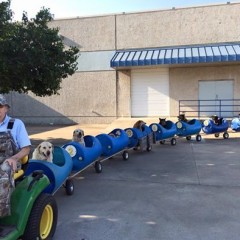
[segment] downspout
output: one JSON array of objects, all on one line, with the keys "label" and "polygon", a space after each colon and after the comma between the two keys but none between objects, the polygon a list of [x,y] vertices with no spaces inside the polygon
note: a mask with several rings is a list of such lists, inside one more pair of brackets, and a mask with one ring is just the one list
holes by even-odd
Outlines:
[{"label": "downspout", "polygon": [[[116,78],[116,112],[115,114],[117,119],[118,117],[119,101],[119,95],[118,97],[119,91],[118,92],[119,82],[119,75],[118,70],[115,70]],[[115,52],[117,49],[117,15],[113,16],[115,17]]]}]

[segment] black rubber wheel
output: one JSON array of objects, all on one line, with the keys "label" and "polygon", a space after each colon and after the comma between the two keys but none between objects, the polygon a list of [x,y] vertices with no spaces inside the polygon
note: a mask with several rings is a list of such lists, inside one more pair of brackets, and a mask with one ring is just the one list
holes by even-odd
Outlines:
[{"label": "black rubber wheel", "polygon": [[21,239],[27,240],[31,240],[35,239],[44,240],[52,239],[54,235],[56,229],[58,217],[58,211],[57,204],[55,199],[52,195],[44,193],[42,193],[36,200],[31,211],[24,234]]},{"label": "black rubber wheel", "polygon": [[176,145],[176,141],[177,143],[176,138],[172,138],[171,141],[171,145],[174,145],[172,146]]},{"label": "black rubber wheel", "polygon": [[128,160],[129,159],[129,155],[128,151],[124,151],[122,155],[122,156],[124,160]]},{"label": "black rubber wheel", "polygon": [[147,151],[150,152],[152,150],[152,146],[151,145],[147,147]]},{"label": "black rubber wheel", "polygon": [[101,162],[97,161],[96,161],[94,166],[95,168],[96,173],[101,173],[102,171],[102,166]]},{"label": "black rubber wheel", "polygon": [[161,140],[160,143],[161,144],[165,144],[165,140]]},{"label": "black rubber wheel", "polygon": [[219,137],[219,133],[215,133],[214,135],[217,139]]},{"label": "black rubber wheel", "polygon": [[188,141],[191,140],[191,136],[187,136],[186,138]]},{"label": "black rubber wheel", "polygon": [[200,134],[199,133],[196,137],[196,141],[200,142],[202,139],[202,138]]},{"label": "black rubber wheel", "polygon": [[74,184],[72,180],[68,179],[67,178],[65,185],[66,194],[69,195],[73,195],[74,193]]},{"label": "black rubber wheel", "polygon": [[225,139],[228,139],[229,137],[229,135],[226,131],[223,135],[224,140]]}]

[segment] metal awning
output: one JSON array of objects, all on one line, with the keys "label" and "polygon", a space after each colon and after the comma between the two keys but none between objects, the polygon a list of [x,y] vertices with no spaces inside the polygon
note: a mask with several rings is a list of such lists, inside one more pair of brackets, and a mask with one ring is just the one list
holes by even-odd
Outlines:
[{"label": "metal awning", "polygon": [[236,62],[240,61],[240,44],[215,44],[213,45],[200,45],[196,46],[176,47],[161,48],[149,49],[144,49],[126,50],[116,51],[110,63],[111,67],[116,68],[124,67],[141,66],[161,65],[168,64],[166,65],[177,64],[207,63],[226,62]]}]

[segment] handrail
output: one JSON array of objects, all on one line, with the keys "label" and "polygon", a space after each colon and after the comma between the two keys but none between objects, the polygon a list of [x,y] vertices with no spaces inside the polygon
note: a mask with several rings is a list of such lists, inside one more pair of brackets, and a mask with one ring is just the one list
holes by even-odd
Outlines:
[{"label": "handrail", "polygon": [[179,114],[180,114],[184,112],[187,116],[195,117],[197,116],[198,118],[207,116],[212,115],[217,115],[220,117],[231,117],[236,116],[239,114],[240,110],[240,99],[202,99],[198,100],[179,100]]}]

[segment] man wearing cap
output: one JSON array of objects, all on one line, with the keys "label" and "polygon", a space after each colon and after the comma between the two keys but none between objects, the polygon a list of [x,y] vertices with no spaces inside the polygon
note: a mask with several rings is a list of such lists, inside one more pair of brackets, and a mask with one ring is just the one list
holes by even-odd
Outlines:
[{"label": "man wearing cap", "polygon": [[10,156],[6,159],[5,159],[4,163],[8,163],[12,168],[14,172],[17,170],[17,163],[19,163],[21,159],[28,155],[30,151],[30,149],[31,143],[27,132],[24,123],[19,119],[13,119],[7,115],[8,109],[9,111],[10,106],[6,100],[6,99],[1,93],[0,95],[0,132],[7,132],[9,128],[9,122],[13,121],[12,122],[12,126],[10,130],[13,139],[17,149],[17,153],[16,153],[12,156]]}]

